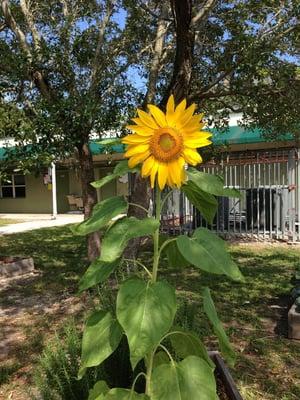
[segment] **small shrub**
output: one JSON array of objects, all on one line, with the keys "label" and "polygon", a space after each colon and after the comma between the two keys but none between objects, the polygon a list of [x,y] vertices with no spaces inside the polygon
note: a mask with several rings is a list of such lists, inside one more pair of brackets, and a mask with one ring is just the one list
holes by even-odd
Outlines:
[{"label": "small shrub", "polygon": [[56,335],[54,339],[47,345],[38,361],[38,364],[34,373],[33,379],[38,392],[38,397],[34,397],[35,399],[48,400],[82,400],[87,399],[89,390],[93,387],[94,383],[102,379],[106,379],[106,377],[103,365],[95,368],[89,368],[85,375],[81,380],[77,380],[77,376],[80,364],[81,342],[81,335],[76,327],[74,322],[69,322],[61,333]]}]

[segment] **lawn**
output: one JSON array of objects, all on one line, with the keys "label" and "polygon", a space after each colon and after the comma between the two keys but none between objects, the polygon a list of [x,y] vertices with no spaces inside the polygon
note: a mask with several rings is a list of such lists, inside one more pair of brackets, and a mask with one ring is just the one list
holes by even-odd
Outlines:
[{"label": "lawn", "polygon": [[[233,283],[222,277],[211,276],[189,268],[178,270],[164,269],[160,276],[176,285],[180,304],[179,319],[203,335],[208,335],[207,343],[210,348],[214,348],[216,344],[208,323],[202,320],[201,297],[201,288],[206,285],[210,287],[220,316],[223,321],[234,347],[238,353],[238,361],[232,373],[245,400],[259,399],[264,400],[295,400],[300,398],[300,342],[291,341],[286,338],[287,328],[286,314],[289,303],[290,281],[296,265],[300,258],[300,250],[291,246],[280,244],[265,245],[259,244],[243,245],[231,244],[230,252],[239,265],[247,280],[245,284]],[[33,256],[37,273],[24,279],[13,279],[1,288],[0,304],[4,316],[0,323],[2,350],[7,352],[0,368],[0,399],[7,399],[12,392],[12,400],[23,400],[27,399],[23,388],[31,386],[31,374],[36,358],[56,329],[64,324],[65,320],[72,315],[79,321],[91,307],[92,300],[87,293],[77,297],[77,284],[87,265],[85,257],[85,240],[72,235],[68,227],[57,227],[0,237],[0,254],[10,255],[21,254]],[[145,247],[141,255],[145,261],[149,260],[149,254]]]}]

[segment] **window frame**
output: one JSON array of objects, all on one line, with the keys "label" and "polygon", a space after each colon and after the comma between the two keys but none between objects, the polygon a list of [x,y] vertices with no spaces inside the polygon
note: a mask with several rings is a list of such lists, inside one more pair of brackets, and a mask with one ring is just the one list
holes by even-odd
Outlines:
[{"label": "window frame", "polygon": [[[25,175],[23,174],[9,174],[9,175],[11,179],[11,184],[2,184],[2,182],[0,182],[0,199],[22,199],[26,198],[26,184]],[[11,196],[5,197],[3,195],[3,188],[12,188],[12,198]],[[20,176],[18,175],[24,176],[24,184],[15,184],[15,176]],[[21,187],[25,189],[25,196],[16,196],[16,188],[18,188]]]}]

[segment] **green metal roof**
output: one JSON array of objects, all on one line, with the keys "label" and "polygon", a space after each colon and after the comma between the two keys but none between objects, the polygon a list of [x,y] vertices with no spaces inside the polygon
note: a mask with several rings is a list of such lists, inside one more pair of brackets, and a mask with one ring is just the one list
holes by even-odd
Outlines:
[{"label": "green metal roof", "polygon": [[[215,145],[245,144],[266,142],[266,141],[259,129],[247,130],[239,126],[231,126],[227,131],[221,132],[216,129],[209,130],[213,133],[212,140]],[[115,153],[120,153],[124,152],[124,145],[115,145],[111,146],[103,145],[96,141],[91,141],[89,145],[93,155],[104,154],[108,152]],[[6,150],[3,146],[0,150],[0,160],[4,160],[6,157]],[[293,139],[292,135],[287,135],[285,140],[291,140]]]},{"label": "green metal roof", "polygon": [[[212,134],[213,132],[212,140],[215,145],[222,145],[226,144],[230,145],[235,144],[245,144],[266,142],[266,140],[263,136],[261,131],[259,129],[247,130],[242,127],[238,126],[230,126],[228,130],[224,132],[221,132],[216,129],[211,129]],[[287,135],[284,139],[288,141],[293,139],[292,135]]]}]

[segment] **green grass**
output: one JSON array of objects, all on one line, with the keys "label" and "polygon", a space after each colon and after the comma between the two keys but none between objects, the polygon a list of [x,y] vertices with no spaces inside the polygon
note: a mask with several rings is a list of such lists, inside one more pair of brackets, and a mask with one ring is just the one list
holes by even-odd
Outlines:
[{"label": "green grass", "polygon": [[[208,323],[203,317],[201,305],[201,291],[204,286],[209,286],[221,319],[223,321],[234,347],[238,353],[238,362],[232,373],[245,400],[300,400],[300,342],[291,341],[286,338],[287,330],[287,310],[289,303],[289,293],[292,287],[291,279],[300,258],[300,249],[285,245],[268,245],[264,247],[260,245],[230,245],[230,252],[239,265],[246,279],[246,284],[234,283],[222,277],[208,275],[191,268],[180,270],[161,269],[160,277],[175,285],[180,303],[179,319],[194,328],[203,336],[208,336],[206,342],[209,348],[216,348],[216,343]],[[73,236],[68,227],[57,227],[0,237],[0,254],[10,255],[21,254],[33,256],[36,269],[41,273],[29,281],[26,285],[18,283],[1,293],[0,305],[13,308],[17,299],[27,299],[34,296],[60,298],[76,295],[78,282],[88,264],[85,257],[86,245],[84,238]],[[9,388],[19,384],[20,376],[28,378],[37,353],[45,346],[54,326],[62,325],[66,315],[54,316],[45,315],[36,315],[29,321],[18,321],[18,326],[25,338],[19,346],[13,359],[2,367],[2,381]],[[141,256],[149,264],[149,252],[145,249]],[[16,371],[18,365],[22,366],[21,371],[25,368],[25,372]],[[84,302],[87,296],[82,294],[80,301]],[[77,320],[82,320],[82,313],[78,313]]]}]

